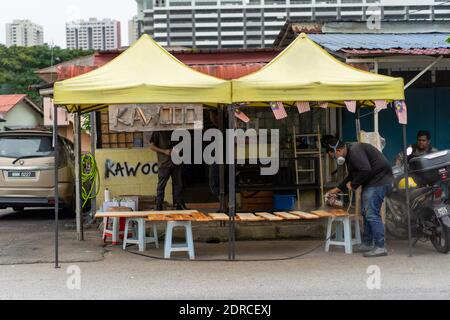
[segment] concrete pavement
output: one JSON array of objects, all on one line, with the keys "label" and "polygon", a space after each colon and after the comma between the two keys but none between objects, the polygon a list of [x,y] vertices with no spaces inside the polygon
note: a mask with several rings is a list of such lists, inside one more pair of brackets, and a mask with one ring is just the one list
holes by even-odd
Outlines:
[{"label": "concrete pavement", "polygon": [[[144,257],[110,246],[103,248],[99,231],[87,230],[88,242],[62,246],[61,251],[64,262],[59,269],[54,269],[52,264],[45,263],[0,265],[0,299],[257,299],[450,299],[450,255],[437,254],[430,244],[418,244],[413,258],[407,257],[407,243],[403,241],[389,241],[389,257],[367,259],[358,254],[346,255],[340,248],[325,254],[321,241],[243,241],[237,243],[237,259],[267,259],[293,256],[316,249],[308,255],[289,260],[240,262],[212,261],[169,261]],[[228,243],[211,244],[196,243],[197,259],[202,260],[227,258]],[[369,289],[366,283],[375,275],[367,273],[370,265],[380,272],[380,289]],[[144,254],[157,257],[162,257],[162,249],[149,248]],[[6,224],[14,225],[14,220],[0,219],[0,229]],[[75,251],[77,255],[64,261],[64,255]],[[17,232],[13,237],[17,242],[24,237]],[[85,248],[90,248],[91,252],[87,254],[76,251]],[[66,231],[69,244],[74,231]],[[74,280],[80,280],[80,290],[76,288]],[[179,253],[176,257],[185,258],[185,254]],[[29,254],[28,249],[23,249],[23,254]],[[0,241],[4,239],[3,228]],[[86,260],[90,262],[72,262]],[[377,282],[368,282],[372,285]]]}]

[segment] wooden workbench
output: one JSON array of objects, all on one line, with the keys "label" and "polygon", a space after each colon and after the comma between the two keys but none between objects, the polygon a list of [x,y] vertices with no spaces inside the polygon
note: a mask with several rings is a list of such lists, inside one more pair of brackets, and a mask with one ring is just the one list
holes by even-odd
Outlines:
[{"label": "wooden workbench", "polygon": [[[213,213],[205,214],[195,210],[187,210],[185,211],[151,211],[103,212],[99,212],[94,216],[97,218],[144,218],[148,221],[158,222],[159,221],[189,221],[200,222],[223,221],[229,221],[229,216],[224,213]],[[308,212],[297,211],[269,213],[267,212],[245,213],[237,213],[234,221],[243,222],[255,222],[266,221],[270,222],[287,221],[315,220],[322,218],[334,217],[341,217],[349,214],[343,210],[329,209],[327,210],[319,210]]]}]

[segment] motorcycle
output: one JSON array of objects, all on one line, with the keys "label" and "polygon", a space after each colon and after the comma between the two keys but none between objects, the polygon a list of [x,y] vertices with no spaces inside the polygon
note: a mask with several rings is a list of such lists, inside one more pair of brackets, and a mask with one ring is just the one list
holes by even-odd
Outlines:
[{"label": "motorcycle", "polygon": [[450,250],[450,178],[448,177],[450,170],[450,150],[445,150],[413,158],[409,162],[408,166],[410,177],[406,182],[403,166],[399,167],[393,167],[394,181],[393,190],[386,196],[386,227],[388,232],[398,238],[405,239],[408,235],[408,221],[406,207],[406,186],[407,182],[410,192],[410,211],[412,235],[415,239],[414,245],[419,241],[430,241],[438,252],[447,254]]}]

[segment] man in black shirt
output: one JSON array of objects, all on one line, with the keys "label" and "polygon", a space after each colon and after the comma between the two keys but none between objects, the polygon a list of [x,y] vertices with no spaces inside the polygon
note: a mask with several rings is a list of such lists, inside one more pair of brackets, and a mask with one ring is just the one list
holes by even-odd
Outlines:
[{"label": "man in black shirt", "polygon": [[364,257],[375,257],[388,255],[385,246],[385,241],[384,226],[381,217],[380,211],[385,196],[391,188],[393,179],[392,169],[388,161],[381,152],[372,145],[364,143],[347,144],[335,139],[328,139],[327,146],[328,153],[334,157],[339,165],[346,164],[348,175],[338,187],[328,192],[331,194],[335,194],[352,190],[362,187],[362,213],[364,220],[364,226],[363,243],[359,250],[361,252],[365,252]]},{"label": "man in black shirt", "polygon": [[182,198],[182,165],[175,165],[172,161],[171,156],[173,145],[171,138],[173,131],[160,131],[158,132],[153,132],[150,141],[150,149],[157,153],[158,161],[158,176],[157,195],[156,202],[158,211],[162,211],[163,207],[165,190],[168,181],[171,176],[172,179],[174,201],[177,210],[186,210],[186,207]]}]

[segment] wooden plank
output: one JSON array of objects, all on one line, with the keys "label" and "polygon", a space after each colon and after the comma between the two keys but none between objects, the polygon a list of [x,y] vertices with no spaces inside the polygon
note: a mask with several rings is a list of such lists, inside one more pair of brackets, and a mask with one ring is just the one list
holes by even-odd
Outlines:
[{"label": "wooden plank", "polygon": [[298,216],[287,212],[274,212],[274,214],[284,219],[289,220],[297,220],[302,219]]},{"label": "wooden plank", "polygon": [[321,210],[311,211],[311,213],[316,215],[320,217],[336,217],[347,216],[348,214],[345,210],[337,209],[329,209],[327,210]]},{"label": "wooden plank", "polygon": [[265,220],[274,221],[282,221],[283,219],[282,217],[274,215],[270,213],[266,212],[258,212],[254,214],[265,219]]},{"label": "wooden plank", "polygon": [[193,214],[200,213],[199,211],[195,210],[173,210],[171,211],[142,211],[147,213],[147,215],[159,215],[157,214],[163,215],[184,214],[190,215]]},{"label": "wooden plank", "polygon": [[209,213],[208,216],[211,217],[212,220],[217,221],[227,221],[229,220],[229,216],[227,214],[223,213]]},{"label": "wooden plank", "polygon": [[137,212],[128,211],[130,212],[97,212],[95,216],[95,218],[103,218],[107,217],[114,218],[146,218],[148,215],[148,213],[135,211]]},{"label": "wooden plank", "polygon": [[297,216],[303,219],[312,220],[317,219],[320,217],[317,215],[300,211],[290,211],[289,213]]},{"label": "wooden plank", "polygon": [[212,221],[212,218],[202,213],[197,213],[190,215],[194,218],[194,222],[195,221],[201,222]]},{"label": "wooden plank", "polygon": [[252,213],[238,213],[237,215],[241,221],[263,221],[264,219],[264,218],[257,216],[256,216]]}]

